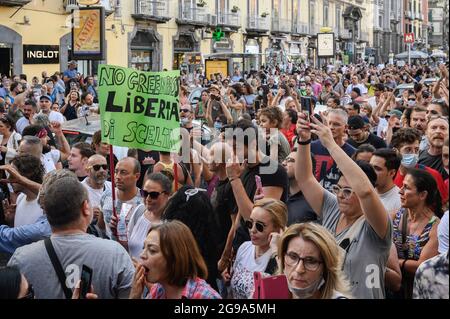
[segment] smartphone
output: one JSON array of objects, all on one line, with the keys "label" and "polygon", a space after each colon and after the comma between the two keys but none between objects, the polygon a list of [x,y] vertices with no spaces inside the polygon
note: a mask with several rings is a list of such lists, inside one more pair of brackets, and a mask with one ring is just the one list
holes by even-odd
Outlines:
[{"label": "smartphone", "polygon": [[92,274],[93,272],[91,268],[83,264],[82,269],[81,276],[80,295],[80,299],[86,299],[86,296],[90,289],[92,282]]},{"label": "smartphone", "polygon": [[261,177],[259,175],[255,175],[255,181],[257,189],[258,191],[258,189],[262,191],[263,185],[262,187]]},{"label": "smartphone", "polygon": [[254,278],[255,288],[253,296],[253,299],[289,299],[291,298],[289,289],[287,279],[285,275],[279,275],[262,278],[262,277],[260,272],[254,272]]},{"label": "smartphone", "polygon": [[311,98],[312,97],[308,97],[302,96],[300,99],[300,101],[302,112],[306,114],[307,116],[307,121],[310,121],[310,116],[312,115]]}]

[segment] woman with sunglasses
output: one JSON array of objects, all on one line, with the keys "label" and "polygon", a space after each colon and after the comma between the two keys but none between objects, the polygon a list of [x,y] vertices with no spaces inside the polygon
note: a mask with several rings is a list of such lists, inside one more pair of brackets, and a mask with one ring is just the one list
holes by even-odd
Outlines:
[{"label": "woman with sunglasses", "polygon": [[273,274],[277,267],[276,260],[270,244],[273,237],[285,229],[287,222],[287,208],[285,204],[279,200],[269,199],[263,199],[256,202],[250,216],[250,219],[245,222],[246,227],[249,229],[251,241],[244,242],[239,248],[236,254],[236,258],[232,267],[231,274],[227,269],[221,274],[225,282],[231,281],[232,298],[236,299],[250,299],[253,293],[254,287],[253,272],[260,272]]},{"label": "woman with sunglasses", "polygon": [[34,299],[34,291],[32,286],[23,275],[22,275],[17,267],[5,267],[0,269],[0,299]]},{"label": "woman with sunglasses", "polygon": [[[374,187],[377,175],[371,165],[363,161],[354,162],[334,141],[332,131],[326,124],[326,119],[323,117],[324,125],[314,117],[310,118],[311,122],[307,121],[305,114],[299,114],[299,120],[297,125],[299,137],[295,173],[295,177],[306,199],[318,216],[322,218],[322,225],[333,234],[342,249],[343,259],[343,269],[350,281],[352,294],[355,298],[376,299],[383,299],[385,294],[384,289],[384,280],[386,265],[390,251],[392,236],[392,223]],[[312,172],[312,166],[310,145],[312,133],[317,135],[322,143],[336,163],[342,174],[337,184],[332,186],[334,195],[326,190],[316,179]]]},{"label": "woman with sunglasses", "polygon": [[350,297],[349,286],[344,274],[340,266],[342,262],[339,257],[339,248],[334,238],[324,227],[314,223],[292,224],[284,233],[281,238],[278,248],[280,271],[287,277],[289,289],[293,299],[345,299]]}]

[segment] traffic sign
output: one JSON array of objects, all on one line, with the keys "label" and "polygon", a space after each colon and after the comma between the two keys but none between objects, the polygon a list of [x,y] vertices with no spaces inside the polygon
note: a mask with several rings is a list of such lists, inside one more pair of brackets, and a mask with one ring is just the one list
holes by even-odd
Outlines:
[{"label": "traffic sign", "polygon": [[414,43],[415,39],[414,38],[414,33],[405,33],[404,36],[404,43]]}]

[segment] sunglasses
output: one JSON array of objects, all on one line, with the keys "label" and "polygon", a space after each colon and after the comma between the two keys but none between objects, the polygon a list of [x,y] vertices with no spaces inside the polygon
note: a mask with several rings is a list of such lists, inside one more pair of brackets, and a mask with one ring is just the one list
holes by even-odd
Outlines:
[{"label": "sunglasses", "polygon": [[101,168],[106,171],[107,171],[108,167],[108,165],[106,164],[96,164],[98,165],[93,165],[90,167],[94,169],[94,171],[99,171],[100,169]]},{"label": "sunglasses", "polygon": [[290,157],[286,157],[288,158],[285,158],[286,163],[295,163],[295,159]]},{"label": "sunglasses", "polygon": [[333,185],[332,187],[332,191],[335,195],[339,197],[341,194],[341,192],[344,199],[349,199],[353,193],[353,191],[351,188],[347,187],[341,187],[337,185]]},{"label": "sunglasses", "polygon": [[259,232],[263,232],[265,227],[267,226],[260,222],[253,222],[249,220],[247,220],[246,222],[245,220],[245,225],[250,231],[253,227],[254,224],[255,226],[257,231]]},{"label": "sunglasses", "polygon": [[163,192],[158,192],[154,191],[148,192],[142,189],[140,192],[142,197],[145,199],[149,196],[153,200],[159,199],[158,198]]},{"label": "sunglasses", "polygon": [[180,109],[180,112],[184,113],[188,113],[191,111],[188,109]]},{"label": "sunglasses", "polygon": [[27,292],[27,294],[21,298],[19,299],[34,299],[35,297],[35,295],[33,287],[31,284],[29,284]]}]

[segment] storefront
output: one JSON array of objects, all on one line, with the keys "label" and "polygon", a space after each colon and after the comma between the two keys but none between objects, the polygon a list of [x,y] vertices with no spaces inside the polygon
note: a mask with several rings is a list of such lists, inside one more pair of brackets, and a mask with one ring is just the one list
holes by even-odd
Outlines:
[{"label": "storefront", "polygon": [[188,33],[182,34],[179,33],[174,37],[173,42],[173,63],[172,70],[183,70],[190,73],[194,73],[195,69],[201,66],[202,62],[201,55],[198,51],[199,51],[199,42],[197,41],[192,33]]},{"label": "storefront", "polygon": [[0,25],[0,75],[6,75],[10,76],[13,74],[18,74],[22,73],[23,59],[22,36],[13,30],[7,27]]},{"label": "storefront", "polygon": [[129,34],[129,67],[144,71],[162,71],[162,66],[161,36],[154,30],[149,28],[139,27],[135,27],[134,31]]},{"label": "storefront", "polygon": [[269,46],[266,50],[266,60],[268,65],[274,67],[278,66],[281,71],[285,72],[288,67],[288,54],[289,50],[287,46],[286,40],[283,38],[271,37],[270,40],[271,42]]}]

